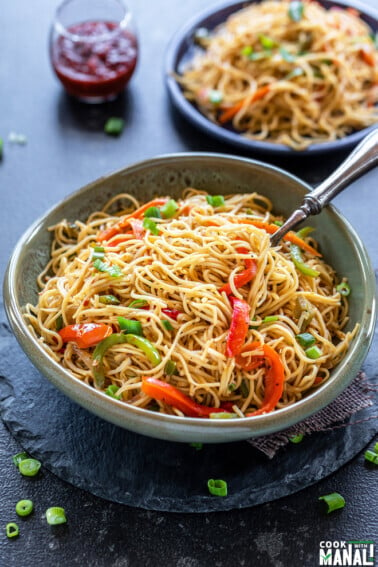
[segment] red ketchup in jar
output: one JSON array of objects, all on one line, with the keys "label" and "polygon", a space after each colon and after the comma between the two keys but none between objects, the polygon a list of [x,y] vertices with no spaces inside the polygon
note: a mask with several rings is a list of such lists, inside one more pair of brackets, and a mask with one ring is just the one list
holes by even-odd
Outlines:
[{"label": "red ketchup in jar", "polygon": [[135,35],[128,30],[120,28],[118,22],[106,21],[87,21],[69,26],[65,31],[54,40],[51,47],[51,58],[53,67],[58,77],[69,94],[87,101],[98,102],[112,99],[121,92],[132,76],[137,63],[138,45]]}]

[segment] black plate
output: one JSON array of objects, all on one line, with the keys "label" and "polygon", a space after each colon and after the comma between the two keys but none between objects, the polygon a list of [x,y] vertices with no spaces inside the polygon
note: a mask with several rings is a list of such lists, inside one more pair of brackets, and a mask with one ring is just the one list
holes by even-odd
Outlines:
[{"label": "black plate", "polygon": [[[194,35],[197,29],[202,27],[212,30],[226,20],[230,15],[252,3],[239,1],[218,5],[197,15],[178,31],[172,39],[167,49],[165,65],[165,78],[171,101],[176,108],[187,120],[207,134],[215,137],[218,141],[228,143],[239,149],[256,151],[278,155],[293,155],[316,154],[349,149],[356,145],[366,134],[374,129],[376,125],[363,129],[338,140],[310,145],[306,150],[298,151],[282,144],[278,144],[256,141],[246,138],[230,126],[221,126],[213,122],[201,113],[196,106],[184,97],[181,87],[174,78],[174,74],[181,74],[185,66],[189,63],[200,48],[194,43]],[[374,10],[356,2],[351,3],[333,2],[326,0],[322,0],[322,5],[328,9],[333,6],[343,7],[353,6],[360,12],[360,16],[376,33],[378,30],[378,13]],[[259,0],[253,1],[258,4]]]}]

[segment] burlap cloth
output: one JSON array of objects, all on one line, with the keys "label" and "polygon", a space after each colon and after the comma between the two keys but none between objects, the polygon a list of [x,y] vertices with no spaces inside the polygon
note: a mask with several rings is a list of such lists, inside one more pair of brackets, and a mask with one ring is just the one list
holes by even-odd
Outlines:
[{"label": "burlap cloth", "polygon": [[375,400],[378,389],[377,385],[368,382],[364,373],[360,372],[349,386],[332,402],[328,406],[299,423],[281,432],[249,440],[248,442],[270,458],[272,459],[279,449],[290,442],[289,438],[299,434],[309,435],[318,432],[322,432],[338,428],[353,426],[354,423],[361,423],[362,421],[375,419],[378,424],[378,413],[367,418],[351,420],[351,416],[363,409],[373,405]]}]

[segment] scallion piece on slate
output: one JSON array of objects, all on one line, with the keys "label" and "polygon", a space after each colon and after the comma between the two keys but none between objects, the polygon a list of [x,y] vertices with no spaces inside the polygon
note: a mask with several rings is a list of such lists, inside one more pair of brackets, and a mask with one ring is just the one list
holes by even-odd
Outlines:
[{"label": "scallion piece on slate", "polygon": [[11,522],[6,525],[6,534],[8,538],[10,538],[17,537],[19,534],[19,528],[17,524],[13,522]]},{"label": "scallion piece on slate", "polygon": [[105,133],[109,135],[117,136],[121,134],[123,130],[124,126],[124,121],[122,118],[112,117],[106,121],[104,128]]},{"label": "scallion piece on slate", "polygon": [[228,492],[227,482],[221,479],[209,479],[207,483],[208,489],[210,493],[210,494],[223,497],[227,496]]},{"label": "scallion piece on slate", "polygon": [[21,461],[18,466],[20,473],[24,476],[32,477],[37,475],[41,467],[41,462],[35,459],[29,458],[26,459]]},{"label": "scallion piece on slate", "polygon": [[31,514],[33,510],[33,502],[30,500],[20,500],[16,505],[15,510],[17,514],[21,517],[25,517]]},{"label": "scallion piece on slate", "polygon": [[327,507],[327,513],[330,513],[335,510],[339,509],[344,508],[345,504],[345,500],[342,495],[336,492],[330,494],[319,497],[319,500],[323,501],[326,503]]},{"label": "scallion piece on slate", "polygon": [[48,524],[51,525],[57,525],[65,523],[67,521],[64,508],[60,507],[51,507],[46,510],[46,519]]}]

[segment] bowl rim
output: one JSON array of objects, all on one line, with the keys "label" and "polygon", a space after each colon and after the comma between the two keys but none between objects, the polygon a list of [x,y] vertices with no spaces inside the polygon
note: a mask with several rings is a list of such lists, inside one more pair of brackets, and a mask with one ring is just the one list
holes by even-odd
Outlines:
[{"label": "bowl rim", "polygon": [[[185,43],[192,44],[192,32],[199,27],[212,16],[235,7],[230,14],[248,5],[261,3],[262,0],[229,0],[211,6],[199,12],[179,28],[171,38],[166,49],[164,65],[164,77],[170,100],[179,113],[193,125],[220,142],[224,142],[242,150],[252,150],[273,155],[289,157],[298,156],[319,155],[331,151],[340,151],[350,149],[358,143],[366,135],[378,126],[375,124],[336,140],[322,143],[310,144],[305,150],[295,150],[283,144],[278,144],[250,139],[235,131],[223,127],[209,119],[198,110],[196,106],[185,98],[179,85],[174,76],[177,71],[177,67],[182,57],[181,48]],[[358,0],[319,0],[321,4],[331,4],[336,6],[356,8],[360,13],[374,20],[378,31],[378,11],[373,7],[365,5]]]},{"label": "bowl rim", "polygon": [[[23,314],[23,306],[19,304],[16,289],[17,275],[21,268],[19,264],[23,249],[35,236],[39,231],[46,228],[47,219],[67,203],[89,194],[92,188],[114,176],[132,173],[145,168],[162,164],[199,160],[213,159],[222,163],[241,164],[275,172],[297,183],[305,192],[311,190],[310,186],[299,178],[273,165],[244,157],[208,152],[184,152],[162,155],[140,161],[107,174],[71,193],[52,207],[35,221],[19,239],[10,258],[4,279],[3,292],[5,310],[16,338],[35,366],[57,387],[76,402],[97,414],[105,407],[113,408],[113,415],[100,416],[123,427],[138,431],[127,419],[128,415],[136,419],[140,418],[150,425],[158,424],[168,426],[182,425],[193,432],[193,440],[197,439],[199,431],[211,434],[224,431],[233,432],[232,441],[264,435],[280,431],[308,417],[333,401],[352,381],[360,368],[372,342],[377,314],[377,305],[375,293],[375,277],[369,257],[364,245],[355,230],[337,209],[330,204],[327,208],[335,221],[343,226],[362,268],[364,296],[363,318],[360,329],[343,359],[332,371],[331,379],[296,403],[263,415],[255,416],[232,420],[213,420],[156,413],[139,407],[129,405],[108,396],[77,378],[58,363],[53,360],[38,340],[27,327]],[[225,442],[231,439],[213,439],[209,442]],[[349,376],[342,373],[347,366],[349,370]],[[70,389],[70,384],[75,389],[74,397]],[[160,434],[156,433],[156,437],[163,438]]]}]

